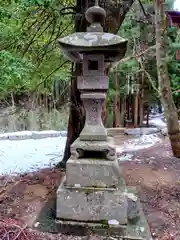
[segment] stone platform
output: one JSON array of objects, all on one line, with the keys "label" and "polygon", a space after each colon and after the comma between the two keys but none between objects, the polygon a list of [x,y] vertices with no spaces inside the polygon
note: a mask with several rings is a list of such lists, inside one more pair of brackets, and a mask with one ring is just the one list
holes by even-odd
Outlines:
[{"label": "stone platform", "polygon": [[56,208],[57,206],[56,218],[80,221],[100,222],[100,220],[107,220],[116,219],[121,224],[127,224],[127,197],[124,192],[115,188],[81,187],[83,186],[76,187],[72,187],[66,186],[65,178],[57,192],[57,199]]},{"label": "stone platform", "polygon": [[89,236],[93,234],[97,235],[102,236],[102,239],[110,239],[110,237],[114,237],[115,239],[126,240],[152,240],[152,239],[148,225],[142,209],[141,203],[139,202],[135,188],[127,188],[127,197],[133,197],[133,201],[137,207],[139,213],[139,217],[134,218],[137,212],[137,208],[136,210],[129,204],[128,208],[128,212],[129,218],[126,225],[120,225],[122,224],[114,225],[110,224],[106,221],[98,222],[100,223],[95,222],[75,221],[55,218],[56,212],[56,197],[55,197],[47,202],[41,211],[34,224],[35,228],[40,231],[54,233],[60,233],[77,236]]}]

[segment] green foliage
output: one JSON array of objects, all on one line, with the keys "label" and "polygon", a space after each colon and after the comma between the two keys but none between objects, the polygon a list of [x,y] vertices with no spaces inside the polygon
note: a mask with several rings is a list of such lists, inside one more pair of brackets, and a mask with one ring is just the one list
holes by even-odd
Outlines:
[{"label": "green foliage", "polygon": [[33,67],[30,62],[25,59],[26,58],[21,58],[7,51],[4,50],[0,52],[0,83],[1,93],[0,98],[2,99],[7,96],[5,95],[8,93],[13,93],[13,92],[17,93],[29,91],[28,90],[31,84],[31,78],[30,78]]},{"label": "green foliage", "polygon": [[49,0],[24,0],[10,1],[2,0],[0,6],[0,60],[1,64],[0,68],[1,78],[0,86],[1,92],[0,99],[8,97],[10,93],[19,94],[27,92],[35,91],[51,94],[52,82],[55,76],[67,81],[69,80],[70,68],[68,63],[63,64],[64,60],[56,43],[57,39],[72,32],[73,28],[71,7],[68,11],[63,8],[73,6],[73,1],[69,0],[65,1]]},{"label": "green foliage", "polygon": [[[74,0],[18,0],[14,1],[0,0],[0,81],[0,101],[12,94],[21,94],[34,91],[41,93],[51,94],[58,85],[55,96],[63,94],[68,85],[71,73],[70,63],[65,61],[56,43],[58,38],[62,37],[71,33],[73,29]],[[135,58],[117,65],[118,77],[118,89],[114,89],[114,74],[111,73],[109,82],[110,86],[108,97],[108,106],[112,105],[113,100],[115,96],[125,96],[133,89],[133,85],[142,74],[137,73],[140,67]],[[120,36],[128,39],[127,57],[137,53],[139,50],[134,47],[143,41],[148,34],[148,47],[154,45],[154,39],[149,40],[153,36],[152,27],[141,24],[136,21],[136,12],[133,8],[124,21],[119,32]],[[180,102],[180,94],[178,91],[180,84],[180,64],[175,58],[176,49],[180,49],[180,39],[176,27],[168,29],[169,44],[168,59],[168,68],[175,99],[176,103]],[[144,67],[151,77],[153,82],[157,83],[156,59],[150,57],[144,61]],[[146,97],[153,101],[157,99],[157,93],[152,89],[151,84],[146,80]],[[168,8],[172,7],[173,1],[169,0],[166,4]],[[142,3],[152,3],[152,1],[143,0]],[[130,78],[131,84],[128,83]]]},{"label": "green foliage", "polygon": [[[147,24],[139,23],[136,20],[136,11],[131,10],[128,15],[124,21],[119,32],[120,36],[128,39],[128,43],[127,56],[131,56],[140,53],[138,52],[143,50],[136,49],[139,45],[146,41],[147,45],[146,47],[155,45],[155,33],[153,28]],[[133,60],[131,59],[116,66],[116,70],[120,73],[118,74],[119,86],[115,92],[114,85],[114,77],[111,73],[110,80],[110,87],[108,99],[109,105],[113,102],[114,95],[123,96],[133,89],[133,83],[136,83],[137,79],[141,77],[143,73],[137,74],[138,70],[142,67],[138,63],[137,59],[135,57]],[[180,88],[180,61],[176,61],[176,51],[180,49],[180,34],[177,27],[170,27],[167,29],[168,39],[168,46],[167,59],[169,75],[171,82],[172,89],[174,98],[176,105],[180,107],[180,91],[178,91]],[[153,56],[146,56],[143,60],[144,69],[148,72],[157,89],[158,88],[157,77],[156,59],[155,55]],[[150,81],[144,76],[145,82],[144,86],[145,92],[145,100],[151,103],[157,102],[157,100],[159,97],[157,93],[152,87]],[[173,1],[166,1],[166,8],[171,9],[173,4]],[[127,80],[128,79],[128,75],[131,79],[132,85],[127,87],[129,83]],[[143,3],[147,3],[149,1],[142,1]],[[149,3],[153,3],[150,0]],[[151,41],[148,40],[151,38]]]}]

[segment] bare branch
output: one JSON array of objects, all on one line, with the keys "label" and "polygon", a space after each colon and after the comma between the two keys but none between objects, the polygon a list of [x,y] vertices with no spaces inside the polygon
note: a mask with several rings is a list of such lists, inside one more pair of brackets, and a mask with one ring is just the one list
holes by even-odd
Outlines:
[{"label": "bare branch", "polygon": [[[33,21],[33,23],[30,26],[29,25],[27,30],[29,31],[38,21],[41,22],[43,20],[44,17],[42,17],[45,12],[46,12],[46,9],[43,9],[40,14],[40,16],[39,17],[40,19],[37,19]],[[24,24],[22,25],[22,28]],[[42,17],[42,18],[41,17]]]},{"label": "bare branch", "polygon": [[44,58],[47,52],[49,46],[54,34],[56,26],[56,19],[53,19],[53,27],[52,32],[49,39],[48,43],[44,52],[42,55],[41,59],[37,67],[39,67],[41,65],[42,61]]},{"label": "bare branch", "polygon": [[141,1],[142,0],[138,0],[139,3],[145,17],[146,16],[147,17],[148,16],[144,7]]},{"label": "bare branch", "polygon": [[180,89],[179,89],[177,90],[176,90],[172,92],[173,94],[176,93],[180,93]]},{"label": "bare branch", "polygon": [[153,88],[158,94],[160,97],[161,95],[161,94],[157,87],[156,87],[154,82],[153,81],[149,73],[143,68],[135,72],[136,73],[144,72],[147,77],[148,81],[149,81]]},{"label": "bare branch", "polygon": [[34,35],[33,36],[25,49],[23,53],[23,57],[24,56],[30,47],[31,45],[34,41],[34,40],[41,28],[46,22],[50,17],[50,15],[47,15],[45,19],[44,18],[43,23],[42,21]]},{"label": "bare branch", "polygon": [[124,58],[112,65],[112,68],[116,68],[118,64],[126,62],[130,60],[135,59],[137,60],[141,57],[146,54],[151,50],[155,50],[156,49],[156,45],[155,45],[151,47],[150,47],[144,51],[143,51],[138,54],[134,55]]},{"label": "bare branch", "polygon": [[62,67],[67,63],[70,62],[68,60],[64,62],[50,73],[51,74],[47,75],[45,79],[39,83],[38,83],[34,89],[35,92],[37,88],[42,84],[47,81],[47,79],[51,76]]}]

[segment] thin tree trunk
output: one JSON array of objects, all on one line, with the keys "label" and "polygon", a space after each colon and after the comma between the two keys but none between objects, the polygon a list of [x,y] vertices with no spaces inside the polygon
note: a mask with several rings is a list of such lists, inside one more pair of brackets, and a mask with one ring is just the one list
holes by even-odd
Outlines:
[{"label": "thin tree trunk", "polygon": [[118,127],[118,105],[117,107],[118,103],[117,95],[118,85],[118,74],[116,70],[114,73],[114,86],[116,93],[114,98],[113,113],[114,117],[113,115],[113,127],[116,128]]},{"label": "thin tree trunk", "polygon": [[144,93],[143,84],[144,78],[143,80],[143,76],[142,74],[141,88],[140,92],[139,107],[139,125],[142,126],[143,126],[144,114],[144,106],[143,108],[144,104]]},{"label": "thin tree trunk", "polygon": [[[75,69],[73,68],[74,64],[72,64],[72,75],[71,79],[70,100],[70,106],[69,113],[68,130],[67,139],[64,153],[63,160],[56,166],[65,168],[66,163],[67,161],[70,157],[70,147],[73,142],[77,139],[84,126],[85,120],[85,114],[84,109],[81,98],[80,97],[80,92],[77,87],[77,77],[81,75],[82,73],[82,66],[80,63],[76,64],[75,65]],[[87,23],[83,15],[81,18],[77,18],[75,21],[75,31],[78,32],[82,32],[86,31]],[[79,14],[84,13],[86,9],[88,6],[88,1],[86,0],[77,0],[76,5]]]},{"label": "thin tree trunk", "polygon": [[134,95],[134,126],[135,128],[138,127],[138,93],[137,91]]},{"label": "thin tree trunk", "polygon": [[177,110],[174,103],[170,84],[166,60],[166,31],[164,21],[165,12],[164,9],[164,0],[154,0],[155,6],[155,13],[156,35],[156,54],[157,66],[158,76],[159,88],[161,96],[161,101],[164,108],[168,131],[169,137],[171,144],[172,150],[175,157],[180,157],[180,128],[179,126]]},{"label": "thin tree trunk", "polygon": [[70,156],[70,147],[73,142],[79,137],[79,134],[82,130],[84,126],[85,118],[85,114],[84,109],[80,96],[80,92],[77,88],[77,75],[78,77],[81,73],[81,65],[76,63],[75,70],[72,74],[71,81],[71,89],[70,110],[68,126],[68,130],[66,146],[65,148],[64,155],[62,162],[60,162],[59,166],[63,166],[69,158]]}]

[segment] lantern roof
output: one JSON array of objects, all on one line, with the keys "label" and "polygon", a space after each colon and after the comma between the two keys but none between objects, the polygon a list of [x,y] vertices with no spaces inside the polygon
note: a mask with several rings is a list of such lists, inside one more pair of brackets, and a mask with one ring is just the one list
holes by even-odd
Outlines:
[{"label": "lantern roof", "polygon": [[65,37],[58,40],[58,42],[63,52],[70,60],[77,61],[82,61],[83,54],[91,52],[91,54],[104,54],[106,62],[111,62],[119,60],[124,57],[127,47],[127,40],[120,37],[120,36],[109,33],[104,33],[102,25],[105,19],[106,15],[106,11],[98,5],[98,0],[95,1],[95,6],[88,8],[85,14],[86,19],[91,25],[87,28],[87,32],[77,32]]}]

